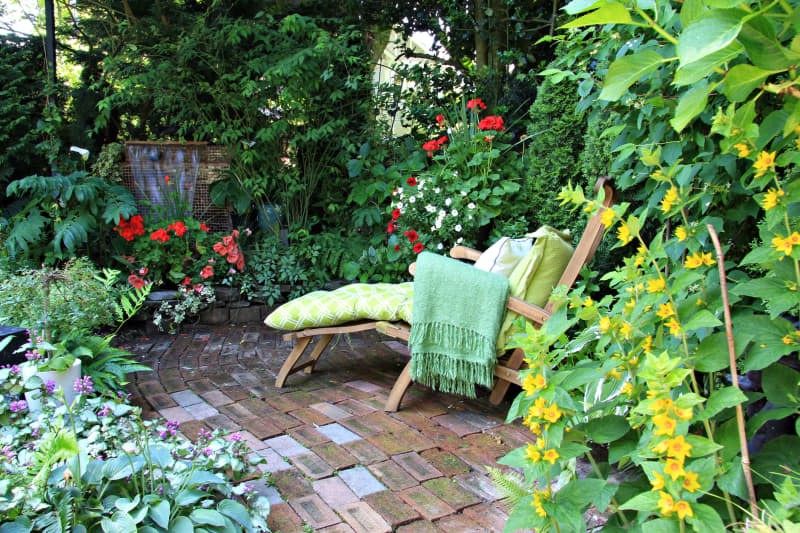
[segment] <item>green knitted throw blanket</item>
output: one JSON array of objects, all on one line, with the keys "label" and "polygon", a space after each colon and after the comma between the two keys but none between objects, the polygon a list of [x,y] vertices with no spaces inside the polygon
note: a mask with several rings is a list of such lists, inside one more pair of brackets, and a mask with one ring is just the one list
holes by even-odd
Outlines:
[{"label": "green knitted throw blanket", "polygon": [[412,356],[410,371],[413,380],[441,391],[475,398],[475,383],[492,388],[496,359],[496,344],[499,330],[505,314],[508,295],[508,280],[500,275],[483,271],[461,262],[424,251],[417,258],[414,286],[414,300],[409,340]]}]

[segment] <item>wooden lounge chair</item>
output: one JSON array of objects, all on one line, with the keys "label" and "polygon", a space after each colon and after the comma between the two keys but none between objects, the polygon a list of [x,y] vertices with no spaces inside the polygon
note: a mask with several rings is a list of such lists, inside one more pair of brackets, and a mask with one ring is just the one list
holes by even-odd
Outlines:
[{"label": "wooden lounge chair", "polygon": [[[297,341],[279,372],[276,381],[276,387],[281,388],[290,374],[303,370],[310,375],[320,357],[335,335],[371,330],[376,330],[385,335],[407,341],[411,327],[404,322],[367,321],[337,326],[314,328],[288,333],[282,336],[285,341]],[[571,287],[577,278],[582,267],[591,261],[602,239],[605,229],[601,221],[602,212],[616,202],[618,194],[608,178],[600,178],[595,187],[595,193],[604,188],[604,199],[601,210],[591,217],[558,284]],[[489,399],[495,405],[501,403],[511,383],[521,385],[519,371],[523,364],[524,352],[518,348],[500,360],[495,367],[496,380]],[[513,296],[508,301],[507,308],[528,319],[538,328],[551,316],[552,302],[541,308]],[[396,381],[385,406],[386,411],[396,412],[411,382],[410,360]],[[475,262],[480,256],[481,252],[464,246],[455,246],[450,252],[451,257]],[[314,337],[320,337],[306,361],[298,363]]]}]

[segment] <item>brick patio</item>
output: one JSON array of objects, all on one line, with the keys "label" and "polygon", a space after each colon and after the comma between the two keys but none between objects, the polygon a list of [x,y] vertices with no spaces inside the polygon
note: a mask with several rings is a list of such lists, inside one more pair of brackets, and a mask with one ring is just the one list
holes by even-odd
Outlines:
[{"label": "brick patio", "polygon": [[273,532],[289,533],[302,532],[305,525],[325,533],[433,532],[460,533],[503,530],[508,514],[486,474],[485,465],[496,465],[495,460],[532,437],[522,426],[503,423],[508,402],[494,408],[487,399],[469,400],[437,393],[417,385],[411,388],[397,414],[381,410],[394,380],[406,362],[405,347],[371,332],[340,339],[326,351],[312,375],[300,373],[290,377],[284,389],[274,388],[275,376],[291,347],[277,331],[258,325],[238,326],[198,326],[189,333],[140,338],[127,347],[154,371],[136,374],[132,389],[134,399],[147,416],[181,421],[181,430],[192,439],[202,427],[239,431],[252,449],[266,460],[260,467],[271,475],[256,483],[256,490],[269,498],[272,506],[269,523]]}]

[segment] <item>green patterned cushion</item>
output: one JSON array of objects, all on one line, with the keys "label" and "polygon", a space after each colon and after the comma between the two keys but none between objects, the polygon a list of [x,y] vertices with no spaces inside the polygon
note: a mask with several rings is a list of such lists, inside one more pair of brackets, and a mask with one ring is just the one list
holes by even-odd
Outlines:
[{"label": "green patterned cushion", "polygon": [[[277,329],[294,330],[337,325],[360,319],[396,321],[400,319],[399,314],[413,288],[413,282],[399,284],[380,283],[376,284],[350,284],[334,291],[316,291],[286,303],[271,313],[265,320],[266,325]],[[410,320],[410,310],[408,315]]]}]

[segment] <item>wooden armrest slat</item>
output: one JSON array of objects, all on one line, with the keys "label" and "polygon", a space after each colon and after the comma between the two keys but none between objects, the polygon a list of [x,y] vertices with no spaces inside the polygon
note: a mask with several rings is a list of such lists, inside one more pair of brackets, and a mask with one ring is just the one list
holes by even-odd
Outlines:
[{"label": "wooden armrest slat", "polygon": [[453,247],[450,251],[450,256],[456,259],[466,259],[474,262],[479,258],[482,252],[465,246],[458,245]]}]

